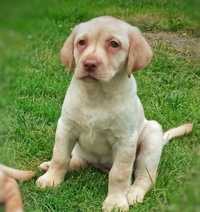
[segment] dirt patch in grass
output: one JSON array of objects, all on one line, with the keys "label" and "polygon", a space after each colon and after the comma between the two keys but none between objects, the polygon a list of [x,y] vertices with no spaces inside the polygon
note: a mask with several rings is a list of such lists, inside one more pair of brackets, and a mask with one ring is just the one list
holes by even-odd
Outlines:
[{"label": "dirt patch in grass", "polygon": [[198,37],[193,37],[189,36],[185,33],[180,34],[171,32],[157,32],[155,33],[151,32],[147,32],[149,33],[144,33],[145,36],[150,43],[153,47],[160,43],[160,42],[168,45],[172,47],[179,53],[192,61],[199,63],[200,59],[200,38]]}]

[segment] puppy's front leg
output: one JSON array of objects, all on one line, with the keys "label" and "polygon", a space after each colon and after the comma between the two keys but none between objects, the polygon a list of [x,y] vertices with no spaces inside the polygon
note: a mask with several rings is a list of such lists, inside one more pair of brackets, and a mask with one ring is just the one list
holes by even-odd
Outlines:
[{"label": "puppy's front leg", "polygon": [[121,142],[117,143],[113,146],[113,150],[114,158],[113,165],[109,174],[109,176],[108,195],[103,204],[103,211],[109,212],[115,209],[122,211],[128,211],[129,207],[129,206],[126,195],[130,186],[131,180],[132,175],[133,165],[135,159],[137,140],[138,138],[137,133],[134,133],[132,137],[126,140],[126,142]]},{"label": "puppy's front leg", "polygon": [[38,179],[36,183],[37,185],[38,186],[42,188],[56,186],[62,182],[67,171],[69,166],[70,156],[76,140],[72,134],[72,130],[70,130],[70,128],[67,124],[63,122],[62,118],[60,118],[58,122],[58,124],[56,132],[55,143],[53,151],[53,154],[49,169],[48,170],[45,174]]}]

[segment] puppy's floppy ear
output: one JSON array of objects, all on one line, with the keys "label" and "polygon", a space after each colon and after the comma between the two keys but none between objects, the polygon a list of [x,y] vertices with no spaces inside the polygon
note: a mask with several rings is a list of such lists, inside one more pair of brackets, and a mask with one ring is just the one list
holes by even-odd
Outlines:
[{"label": "puppy's floppy ear", "polygon": [[129,52],[128,56],[127,67],[128,75],[130,76],[132,72],[136,71],[143,68],[149,64],[153,55],[151,48],[141,33],[138,28],[134,27],[131,27],[131,29],[129,33]]},{"label": "puppy's floppy ear", "polygon": [[71,33],[67,39],[64,43],[64,44],[60,52],[60,57],[62,64],[66,66],[69,70],[73,70],[75,65],[74,56],[74,43],[75,33],[75,29],[73,29]]}]

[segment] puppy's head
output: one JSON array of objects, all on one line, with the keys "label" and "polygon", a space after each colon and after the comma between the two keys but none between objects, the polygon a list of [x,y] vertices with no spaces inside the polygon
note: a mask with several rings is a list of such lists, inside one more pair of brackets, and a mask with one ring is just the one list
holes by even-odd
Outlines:
[{"label": "puppy's head", "polygon": [[105,16],[107,17],[99,17],[80,24],[73,29],[61,50],[61,60],[63,64],[67,66],[67,68],[74,71],[76,78],[84,80],[85,79],[90,79],[104,81],[109,81],[119,72],[126,71],[129,76],[134,71],[144,68],[150,61],[152,57],[152,50],[138,29],[132,26],[127,23],[115,18]]}]

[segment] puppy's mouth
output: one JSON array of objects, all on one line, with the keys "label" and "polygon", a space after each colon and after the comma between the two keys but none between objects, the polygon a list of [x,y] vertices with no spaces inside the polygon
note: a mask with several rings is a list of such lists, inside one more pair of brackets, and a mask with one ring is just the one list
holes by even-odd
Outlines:
[{"label": "puppy's mouth", "polygon": [[95,77],[91,75],[87,75],[79,78],[82,80],[90,80],[97,81],[99,80]]}]

